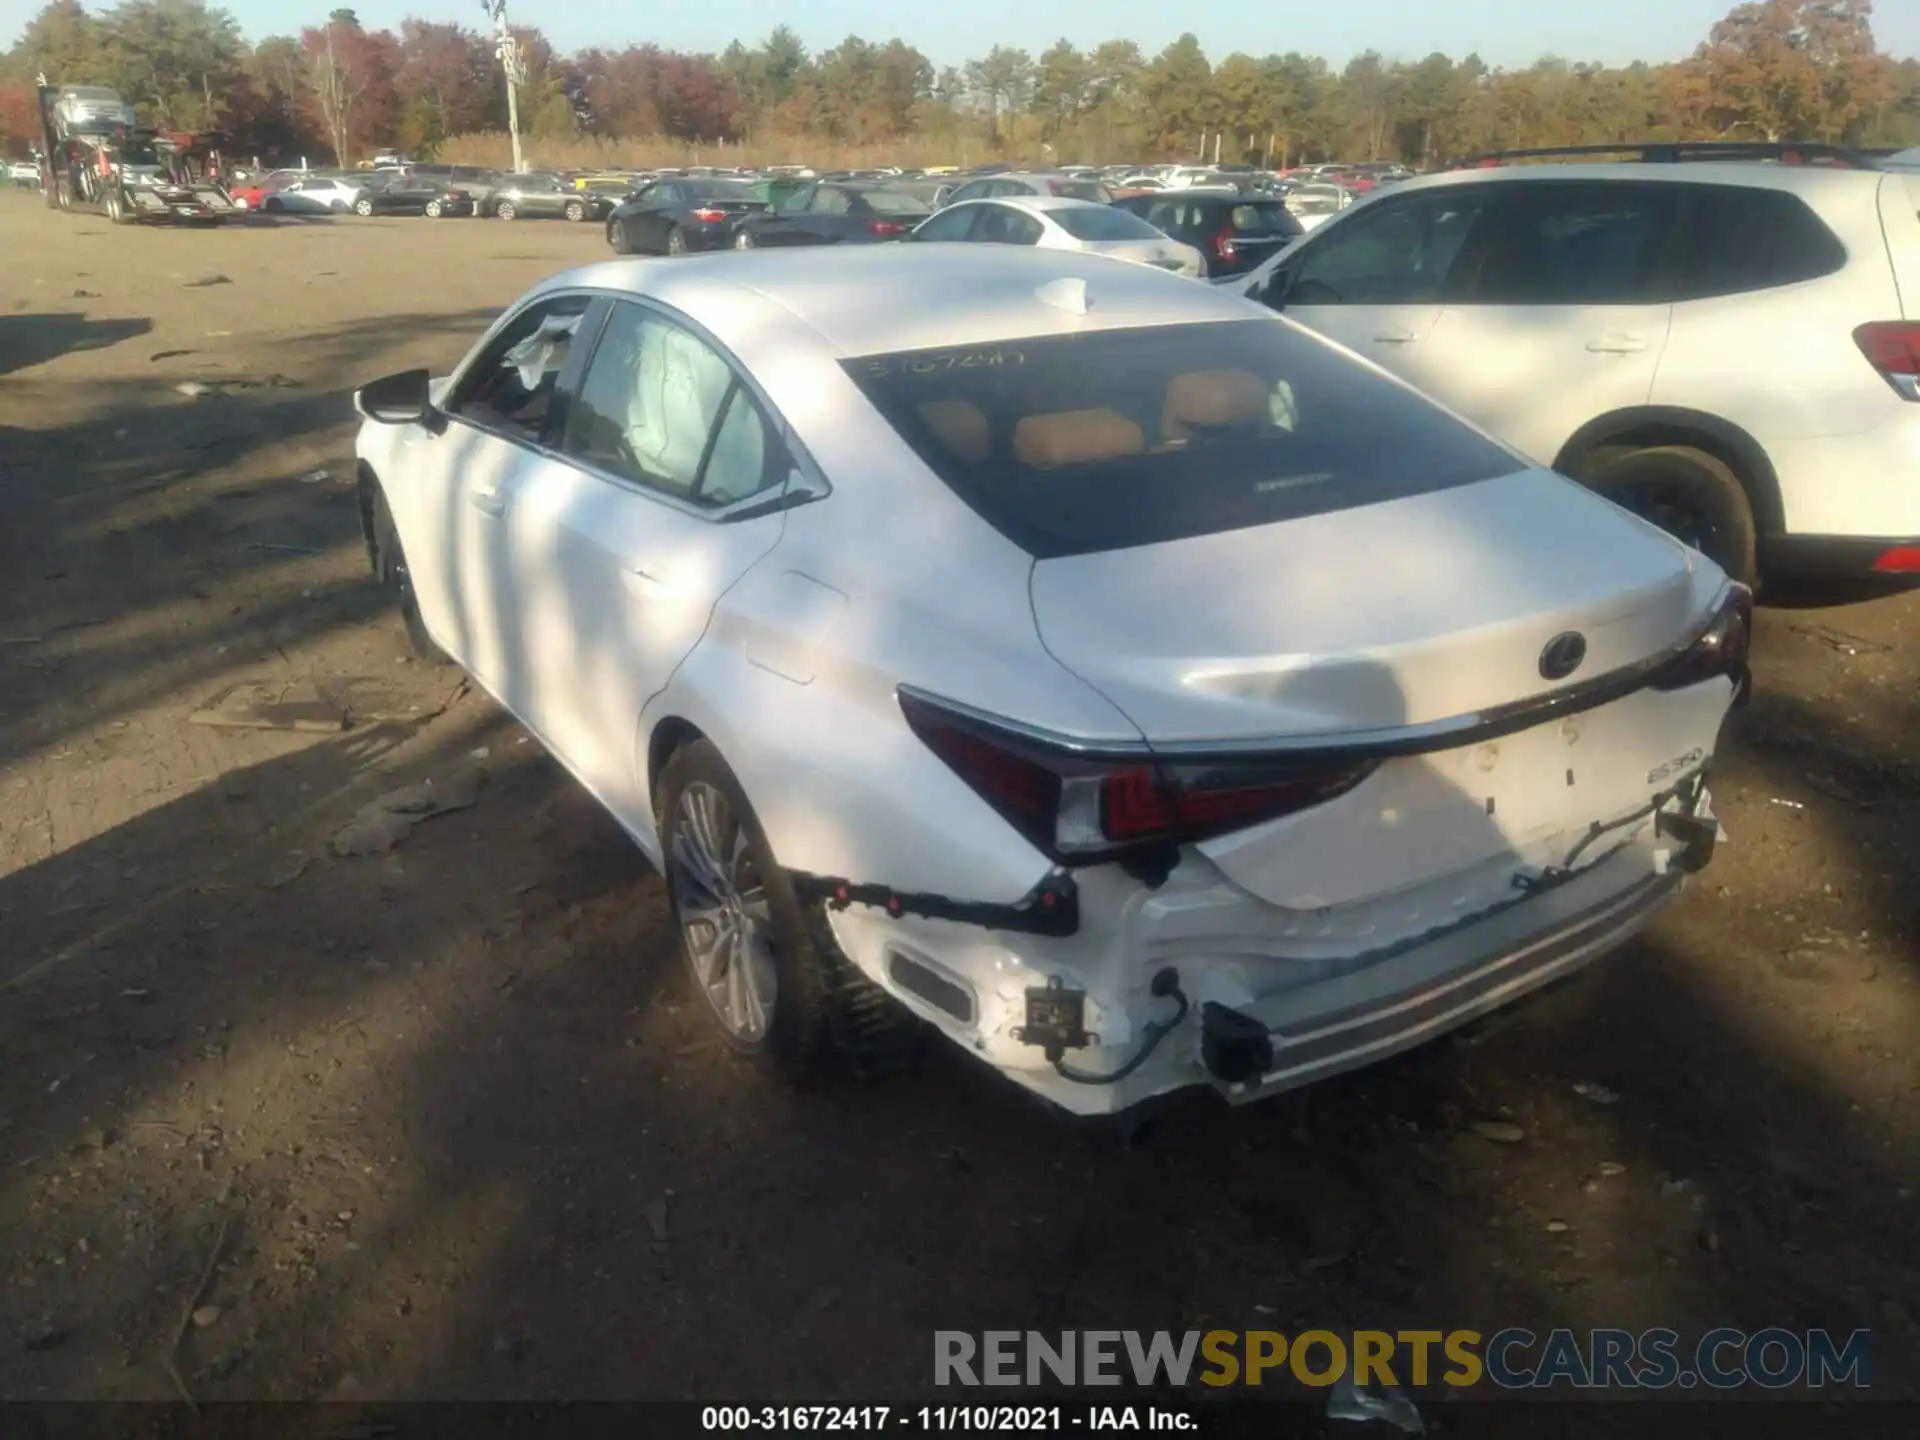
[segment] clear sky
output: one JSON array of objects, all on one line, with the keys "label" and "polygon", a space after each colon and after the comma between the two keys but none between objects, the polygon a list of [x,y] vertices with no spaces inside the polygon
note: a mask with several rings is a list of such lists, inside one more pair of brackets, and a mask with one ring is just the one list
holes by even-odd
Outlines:
[{"label": "clear sky", "polygon": [[[1236,50],[1257,54],[1295,50],[1340,62],[1371,47],[1396,58],[1418,58],[1437,49],[1457,57],[1476,50],[1490,65],[1523,66],[1545,53],[1608,63],[1672,60],[1690,52],[1735,0],[1262,0],[1189,6],[1163,0],[808,0],[509,0],[510,18],[540,27],[560,50],[651,42],[672,49],[714,52],[736,38],[751,44],[780,22],[788,24],[816,52],[853,33],[872,40],[900,36],[941,65],[956,64],[1003,42],[1036,52],[1062,35],[1085,47],[1109,38],[1132,38],[1150,54],[1190,28],[1214,60]],[[292,32],[323,17],[338,0],[227,0],[249,38]],[[354,8],[369,27],[393,26],[406,15],[482,25],[481,0],[361,0]],[[1881,48],[1897,56],[1920,56],[1920,0],[1879,0],[1875,22]],[[0,0],[0,45],[9,45],[39,5],[37,0]]]}]

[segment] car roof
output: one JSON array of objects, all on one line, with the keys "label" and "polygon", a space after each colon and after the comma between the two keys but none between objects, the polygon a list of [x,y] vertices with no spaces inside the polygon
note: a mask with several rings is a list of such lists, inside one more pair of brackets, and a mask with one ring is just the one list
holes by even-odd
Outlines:
[{"label": "car roof", "polygon": [[[1072,251],[999,246],[869,245],[715,252],[668,261],[641,259],[605,262],[562,273],[537,287],[535,293],[574,288],[603,289],[650,297],[687,314],[713,331],[750,366],[783,363],[782,347],[797,320],[828,354],[843,357],[947,346],[981,345],[1045,335],[1178,323],[1248,319],[1262,313],[1237,294],[1154,268]],[[1085,281],[1088,304],[1084,315],[1049,304],[1036,292],[1064,279]]]},{"label": "car roof", "polygon": [[987,197],[981,197],[958,202],[949,209],[987,205],[1006,205],[1042,213],[1064,210],[1081,209],[1105,210],[1111,207],[1101,202],[1064,196],[1030,194]]},{"label": "car roof", "polygon": [[1469,183],[1522,183],[1552,181],[1683,183],[1745,186],[1809,193],[1832,193],[1866,182],[1876,187],[1885,171],[1814,165],[1791,165],[1752,161],[1689,161],[1681,163],[1547,163],[1474,167],[1409,178],[1393,185],[1389,193],[1397,196],[1430,188]]}]

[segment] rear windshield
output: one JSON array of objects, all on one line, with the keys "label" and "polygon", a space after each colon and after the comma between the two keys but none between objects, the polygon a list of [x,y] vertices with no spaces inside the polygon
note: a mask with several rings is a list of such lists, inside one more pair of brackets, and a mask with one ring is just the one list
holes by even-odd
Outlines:
[{"label": "rear windshield", "polygon": [[1301,227],[1280,201],[1236,204],[1231,209],[1229,223],[1238,234],[1249,236],[1292,236],[1300,233]]},{"label": "rear windshield", "polygon": [[1163,234],[1131,211],[1104,206],[1096,208],[1068,208],[1046,212],[1048,217],[1074,238],[1087,241],[1164,240]]},{"label": "rear windshield", "polygon": [[689,187],[698,200],[735,201],[754,201],[760,198],[757,187],[746,182],[718,180],[704,180]]},{"label": "rear windshield", "polygon": [[1081,180],[1063,180],[1049,183],[1050,192],[1060,197],[1092,201],[1104,204],[1111,198],[1105,187],[1096,182]]},{"label": "rear windshield", "polygon": [[908,193],[895,190],[869,190],[862,193],[865,203],[873,212],[884,215],[909,216],[924,216],[932,213],[932,208],[928,203]]},{"label": "rear windshield", "polygon": [[1290,325],[1255,319],[1057,335],[965,348],[894,353],[845,361],[847,373],[930,468],[988,522],[1038,559],[1114,550],[1263,525],[1436,491],[1515,472],[1523,462],[1410,391],[1363,368]]}]

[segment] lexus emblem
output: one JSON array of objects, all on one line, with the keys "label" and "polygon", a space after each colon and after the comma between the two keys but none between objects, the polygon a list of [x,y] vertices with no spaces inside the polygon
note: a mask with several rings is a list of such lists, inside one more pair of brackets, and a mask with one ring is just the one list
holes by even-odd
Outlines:
[{"label": "lexus emblem", "polygon": [[1587,642],[1580,632],[1568,631],[1554,636],[1541,651],[1538,668],[1540,675],[1546,680],[1559,680],[1571,675],[1584,661],[1587,651]]}]

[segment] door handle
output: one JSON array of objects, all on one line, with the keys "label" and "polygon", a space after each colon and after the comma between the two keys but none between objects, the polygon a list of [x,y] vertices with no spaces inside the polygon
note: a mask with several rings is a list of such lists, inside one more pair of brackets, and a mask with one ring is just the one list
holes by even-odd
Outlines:
[{"label": "door handle", "polygon": [[1376,343],[1387,344],[1404,344],[1414,342],[1417,338],[1416,334],[1410,330],[1398,329],[1379,332],[1373,338]]},{"label": "door handle", "polygon": [[1621,354],[1643,352],[1647,347],[1647,342],[1638,335],[1626,334],[1610,334],[1599,337],[1588,342],[1586,347],[1589,352]]},{"label": "door handle", "polygon": [[473,488],[467,492],[468,501],[474,508],[491,517],[497,518],[503,515],[506,507],[505,498],[496,487],[487,486]]}]

